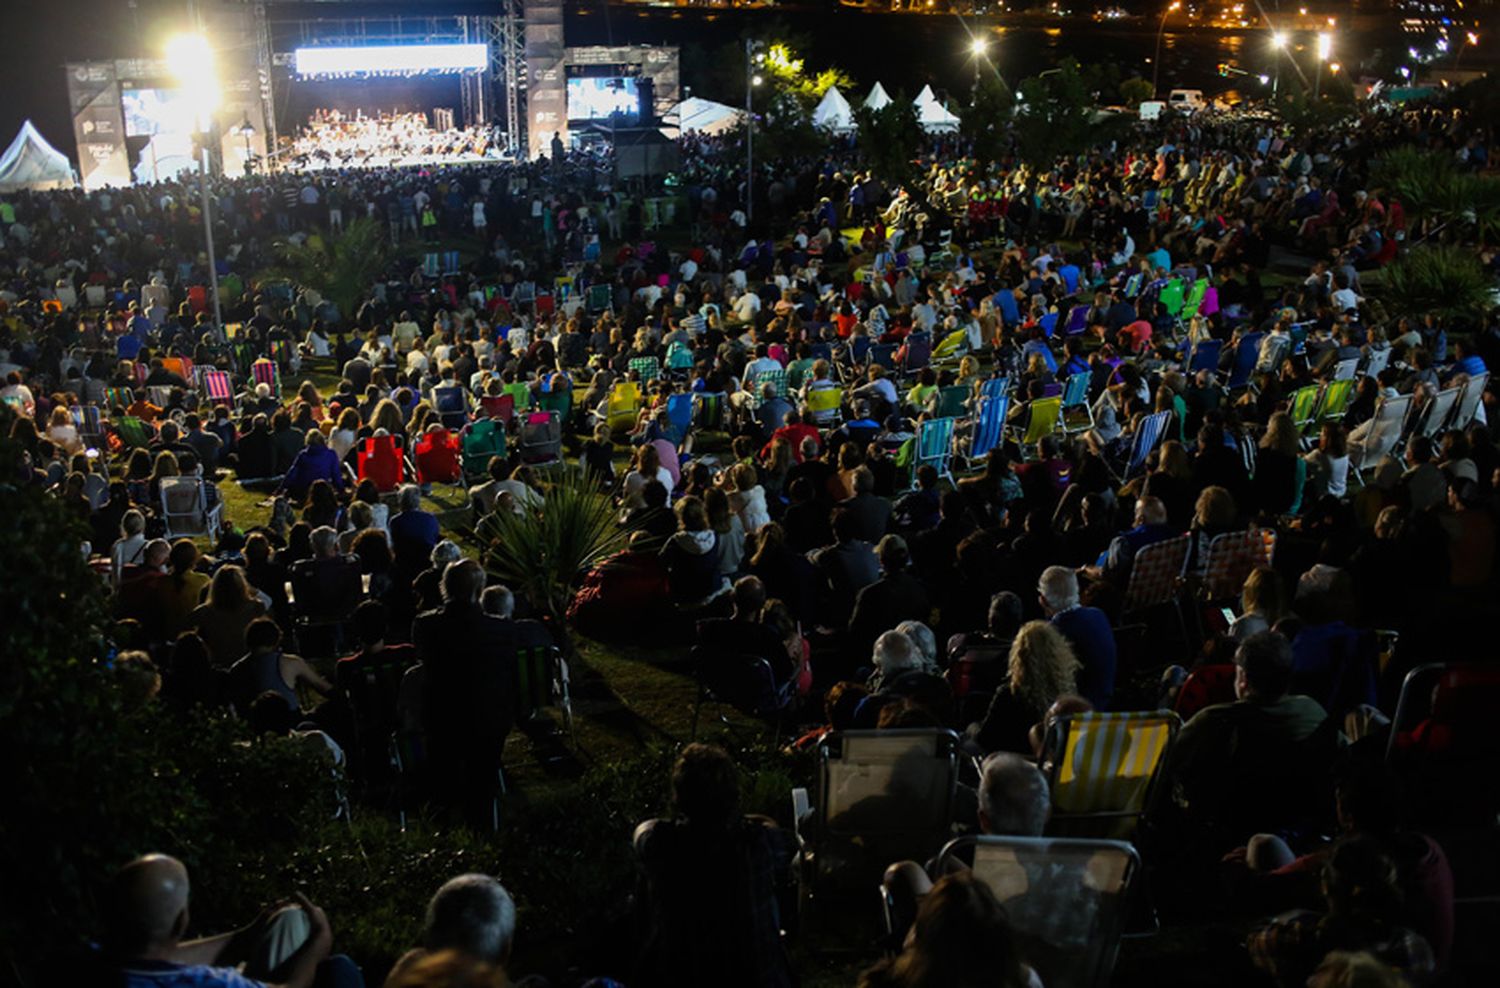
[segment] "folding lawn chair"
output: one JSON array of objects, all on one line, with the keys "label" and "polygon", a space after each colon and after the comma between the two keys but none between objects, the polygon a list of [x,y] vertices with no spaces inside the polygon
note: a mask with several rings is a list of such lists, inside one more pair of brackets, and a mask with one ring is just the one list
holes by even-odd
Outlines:
[{"label": "folding lawn chair", "polygon": [[1206,550],[1203,575],[1198,595],[1205,601],[1223,601],[1237,598],[1252,570],[1259,567],[1269,567],[1273,564],[1277,535],[1275,528],[1257,528],[1247,531],[1224,533],[1212,538]]},{"label": "folding lawn chair", "polygon": [[953,435],[957,419],[949,417],[924,420],[919,426],[913,466],[913,484],[916,469],[924,465],[934,466],[939,476],[953,482],[950,466]]},{"label": "folding lawn chair", "polygon": [[605,421],[612,433],[619,434],[628,432],[634,429],[644,400],[638,385],[633,381],[617,381],[612,387],[606,400]]},{"label": "folding lawn chair", "polygon": [[1163,710],[1154,712],[1086,713],[1059,718],[1050,731],[1043,757],[1052,763],[1049,781],[1053,810],[1048,829],[1058,835],[1130,839],[1150,806],[1149,799],[1159,770],[1167,756],[1181,722],[1175,713]]},{"label": "folding lawn chair", "polygon": [[455,432],[463,428],[469,419],[468,391],[462,385],[449,385],[434,388],[431,393],[432,402],[441,422],[446,428]]},{"label": "folding lawn chair", "polygon": [[465,476],[462,463],[463,453],[459,438],[455,433],[444,428],[422,433],[413,445],[413,458],[417,483],[425,488],[432,483],[461,484]]},{"label": "folding lawn chair", "polygon": [[1089,388],[1092,376],[1087,370],[1073,374],[1068,378],[1062,398],[1060,413],[1064,431],[1069,434],[1088,431],[1094,427],[1094,421],[1089,401]]},{"label": "folding lawn chair", "polygon": [[1086,304],[1079,304],[1073,306],[1069,311],[1063,334],[1069,336],[1074,336],[1085,332],[1088,327],[1088,317],[1090,306]]},{"label": "folding lawn chair", "polygon": [[1217,372],[1219,359],[1223,345],[1223,341],[1211,338],[1201,340],[1195,344],[1189,356],[1187,370],[1188,375],[1195,374],[1200,371]]},{"label": "folding lawn chair", "polygon": [[1157,606],[1175,602],[1178,581],[1182,575],[1189,554],[1190,536],[1182,535],[1147,546],[1136,553],[1132,562],[1130,578],[1121,608],[1122,614],[1136,614]]},{"label": "folding lawn chair", "polygon": [[638,357],[630,360],[628,364],[629,371],[637,374],[642,384],[648,384],[660,377],[660,363],[656,357]]},{"label": "folding lawn chair", "polygon": [[461,437],[461,465],[463,474],[468,481],[476,483],[486,478],[489,460],[497,456],[502,458],[506,456],[506,432],[499,419],[492,418],[478,419],[469,425]]},{"label": "folding lawn chair", "polygon": [[1168,410],[1145,415],[1132,438],[1131,450],[1125,468],[1124,479],[1128,479],[1145,468],[1149,455],[1165,438],[1173,413]]},{"label": "folding lawn chair", "polygon": [[518,449],[522,460],[528,464],[537,465],[561,461],[562,451],[562,434],[560,418],[556,412],[530,412],[522,418]]},{"label": "folding lawn chair", "polygon": [[1308,385],[1296,390],[1291,396],[1289,412],[1294,426],[1299,433],[1305,433],[1315,423],[1320,389],[1319,385]]},{"label": "folding lawn chair", "polygon": [[993,449],[1002,443],[1006,416],[1010,402],[1009,395],[981,398],[973,426],[967,458],[969,468],[973,469]]},{"label": "folding lawn chair", "polygon": [[1035,445],[1042,438],[1059,433],[1061,426],[1061,418],[1062,396],[1035,399],[1028,403],[1026,424],[1020,441],[1023,446],[1029,448]]},{"label": "folding lawn chair", "polygon": [[193,477],[163,478],[160,484],[161,509],[165,530],[164,537],[170,540],[181,537],[196,538],[200,537],[217,538],[221,526],[223,506],[222,501],[211,506],[207,502],[206,484],[203,480]]},{"label": "folding lawn chair", "polygon": [[1355,383],[1353,377],[1336,379],[1327,383],[1320,396],[1314,422],[1319,425],[1325,422],[1341,420],[1347,412],[1347,408],[1352,397]]},{"label": "folding lawn chair", "polygon": [[370,480],[380,493],[391,493],[405,481],[405,459],[393,436],[370,436],[358,446],[356,456],[356,474],[359,481]]},{"label": "folding lawn chair", "polygon": [[1482,397],[1490,376],[1488,371],[1472,376],[1463,386],[1463,391],[1456,403],[1450,429],[1467,429],[1475,420],[1482,401]]},{"label": "folding lawn chair", "polygon": [[1392,397],[1383,397],[1378,401],[1375,411],[1362,438],[1350,442],[1351,464],[1359,476],[1386,455],[1395,451],[1401,442],[1413,401],[1413,395],[1405,394]]},{"label": "folding lawn chair", "polygon": [[282,392],[279,366],[272,360],[262,358],[254,361],[251,366],[251,379],[256,386],[263,384],[268,385],[272,397],[280,400]]},{"label": "folding lawn chair", "polygon": [[817,388],[807,392],[804,404],[812,412],[814,424],[820,427],[828,427],[836,425],[840,421],[844,392],[842,387],[835,386],[823,388]]},{"label": "folding lawn chair", "polygon": [[1441,390],[1430,399],[1423,414],[1422,425],[1422,434],[1433,439],[1447,427],[1447,423],[1458,403],[1463,388],[1456,386]]},{"label": "folding lawn chair", "polygon": [[227,404],[232,405],[234,401],[234,393],[231,375],[226,371],[214,369],[205,369],[201,375],[202,389],[209,402],[213,404]]}]

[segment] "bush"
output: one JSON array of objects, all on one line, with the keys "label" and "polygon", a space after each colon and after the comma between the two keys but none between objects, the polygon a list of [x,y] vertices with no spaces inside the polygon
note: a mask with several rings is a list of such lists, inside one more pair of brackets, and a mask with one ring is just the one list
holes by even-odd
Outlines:
[{"label": "bush", "polygon": [[1471,250],[1450,246],[1423,245],[1414,248],[1387,269],[1385,277],[1385,296],[1391,309],[1398,315],[1420,316],[1429,312],[1448,315],[1463,315],[1479,313],[1492,304],[1495,282]]}]

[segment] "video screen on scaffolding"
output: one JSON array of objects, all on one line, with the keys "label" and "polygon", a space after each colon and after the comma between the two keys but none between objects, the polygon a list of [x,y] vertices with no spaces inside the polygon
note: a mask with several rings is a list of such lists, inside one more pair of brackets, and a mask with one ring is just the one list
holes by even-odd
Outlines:
[{"label": "video screen on scaffolding", "polygon": [[592,122],[612,122],[619,126],[631,127],[639,125],[640,113],[638,81],[634,78],[612,76],[608,77],[576,77],[567,79],[567,102],[569,123]]},{"label": "video screen on scaffolding", "polygon": [[126,135],[130,137],[148,137],[159,134],[188,133],[194,129],[194,108],[187,91],[174,88],[126,88],[121,91],[122,105]]}]

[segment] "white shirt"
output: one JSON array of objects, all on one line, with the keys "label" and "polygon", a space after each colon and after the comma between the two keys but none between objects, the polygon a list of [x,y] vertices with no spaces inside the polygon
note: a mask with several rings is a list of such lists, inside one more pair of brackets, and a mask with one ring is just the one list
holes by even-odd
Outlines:
[{"label": "white shirt", "polygon": [[734,305],[734,311],[736,318],[743,322],[752,322],[761,309],[761,299],[755,292],[745,291],[736,301]]}]

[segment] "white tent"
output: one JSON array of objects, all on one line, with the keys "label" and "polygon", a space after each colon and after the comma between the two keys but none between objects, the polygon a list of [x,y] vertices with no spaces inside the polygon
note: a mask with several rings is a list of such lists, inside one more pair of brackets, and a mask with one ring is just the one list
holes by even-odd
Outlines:
[{"label": "white tent", "polygon": [[[680,133],[698,132],[716,134],[732,129],[741,121],[744,111],[728,105],[696,97],[690,97],[677,104],[666,115],[667,120],[676,119]],[[662,128],[669,131],[673,128],[669,126]]]},{"label": "white tent", "polygon": [[836,87],[831,86],[813,112],[812,119],[814,126],[836,132],[846,132],[852,129],[854,124],[851,108],[847,100]]},{"label": "white tent", "polygon": [[877,80],[864,102],[864,106],[872,110],[880,110],[889,104],[892,100],[881,84]]},{"label": "white tent", "polygon": [[933,104],[938,102],[934,92],[929,84],[923,86],[923,88],[914,101],[914,105],[920,108],[927,104]]},{"label": "white tent", "polygon": [[926,132],[946,133],[957,131],[961,120],[937,101],[930,87],[925,87],[915,103],[919,123]]},{"label": "white tent", "polygon": [[50,145],[40,134],[28,119],[23,124],[17,136],[0,160],[0,192],[13,192],[23,190],[49,190],[73,188],[75,184],[74,173],[69,159]]}]

